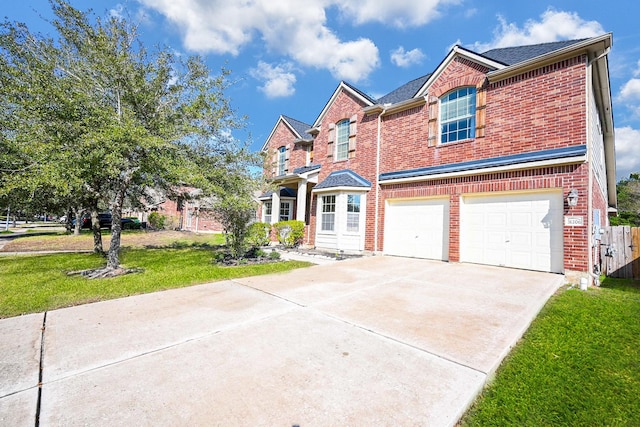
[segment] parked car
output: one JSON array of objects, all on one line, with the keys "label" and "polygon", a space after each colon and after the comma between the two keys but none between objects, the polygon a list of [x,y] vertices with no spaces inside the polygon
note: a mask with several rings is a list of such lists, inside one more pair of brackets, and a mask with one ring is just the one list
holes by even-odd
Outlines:
[{"label": "parked car", "polygon": [[[112,215],[108,212],[103,213],[98,213],[100,228],[111,228],[112,220]],[[85,213],[81,218],[81,228],[91,228],[91,216],[89,213]],[[74,227],[77,221],[74,219],[72,223]]]},{"label": "parked car", "polygon": [[134,229],[141,229],[142,225],[138,218],[132,217],[126,217],[121,219],[121,227],[123,230]]}]

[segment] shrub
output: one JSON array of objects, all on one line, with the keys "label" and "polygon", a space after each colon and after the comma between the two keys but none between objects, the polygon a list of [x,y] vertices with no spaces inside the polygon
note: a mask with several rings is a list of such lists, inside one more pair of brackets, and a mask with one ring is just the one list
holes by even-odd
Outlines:
[{"label": "shrub", "polygon": [[161,230],[159,229],[164,229],[167,218],[166,216],[161,214],[157,212],[153,212],[149,214],[148,218],[148,222],[150,226],[154,229]]},{"label": "shrub", "polygon": [[278,241],[282,244],[288,247],[292,247],[297,246],[302,243],[304,236],[304,222],[296,220],[292,220],[288,221],[283,221],[279,222],[274,225],[277,233]]},{"label": "shrub", "polygon": [[269,257],[270,260],[279,260],[281,257],[280,253],[275,251],[271,251],[273,252],[270,252],[268,257]]},{"label": "shrub", "polygon": [[256,222],[251,224],[248,228],[246,238],[247,243],[252,247],[259,247],[268,245],[270,241],[270,235],[271,225],[267,223],[261,222]]}]

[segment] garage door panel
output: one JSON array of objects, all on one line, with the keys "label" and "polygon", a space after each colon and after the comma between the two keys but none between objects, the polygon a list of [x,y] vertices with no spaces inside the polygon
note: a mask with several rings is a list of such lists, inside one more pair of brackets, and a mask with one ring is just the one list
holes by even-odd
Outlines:
[{"label": "garage door panel", "polygon": [[448,260],[449,204],[447,199],[413,199],[411,200],[389,200],[386,207],[385,214],[384,249],[385,254],[411,257]]},{"label": "garage door panel", "polygon": [[563,206],[561,191],[546,191],[548,192],[501,193],[479,196],[470,195],[463,197],[461,208],[461,237],[460,252],[462,261],[554,272],[563,272],[562,210]]}]

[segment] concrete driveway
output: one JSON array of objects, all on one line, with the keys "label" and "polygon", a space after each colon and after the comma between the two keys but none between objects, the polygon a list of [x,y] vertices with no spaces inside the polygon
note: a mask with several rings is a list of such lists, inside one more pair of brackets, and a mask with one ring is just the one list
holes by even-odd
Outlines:
[{"label": "concrete driveway", "polygon": [[[37,411],[41,426],[206,425],[324,426],[329,425],[454,425],[550,296],[561,286],[564,276],[483,266],[380,256],[348,260],[279,274],[214,283],[0,320],[0,425],[33,426]],[[41,395],[38,388],[40,362],[43,366]]]}]

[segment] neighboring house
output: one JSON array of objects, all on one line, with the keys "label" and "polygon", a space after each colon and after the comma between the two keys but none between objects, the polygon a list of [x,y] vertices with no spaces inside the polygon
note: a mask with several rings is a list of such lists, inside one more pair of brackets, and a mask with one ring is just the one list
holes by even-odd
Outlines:
[{"label": "neighboring house", "polygon": [[579,272],[584,275],[597,269],[599,228],[608,224],[608,215],[616,212],[614,132],[607,55],[613,40],[610,33],[595,38],[495,49],[480,54],[456,45],[432,73],[413,80],[377,100],[342,81],[314,122],[310,125],[281,115],[262,148],[272,162],[264,171],[281,190],[261,195],[261,220],[273,223],[283,219],[300,219],[306,223],[305,243],[318,248],[486,264],[560,273]]},{"label": "neighboring house", "polygon": [[148,189],[144,202],[144,209],[142,212],[134,210],[128,211],[126,216],[137,216],[140,221],[147,222],[149,213],[154,212],[164,215],[168,218],[166,225],[167,228],[185,231],[222,233],[224,230],[223,226],[215,218],[211,209],[213,202],[211,198],[199,198],[201,190],[190,187],[183,187],[175,190],[171,195],[171,198],[164,192],[152,189]]}]

